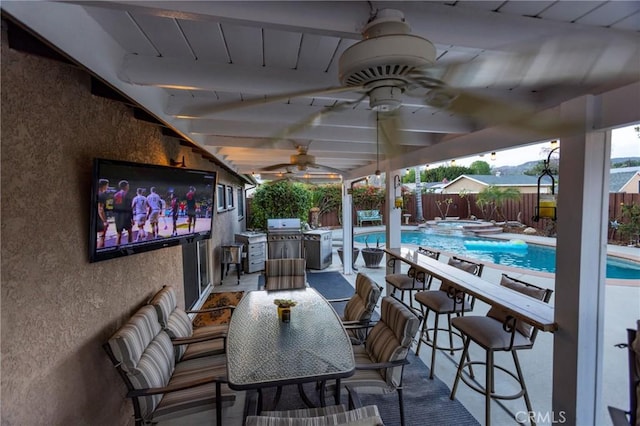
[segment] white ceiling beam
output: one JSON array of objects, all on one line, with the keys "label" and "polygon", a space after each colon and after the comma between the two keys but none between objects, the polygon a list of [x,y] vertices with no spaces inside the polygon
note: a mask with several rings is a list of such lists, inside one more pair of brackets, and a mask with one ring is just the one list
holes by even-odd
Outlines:
[{"label": "white ceiling beam", "polygon": [[[133,1],[115,2],[76,2],[82,4],[127,10],[180,19],[207,20],[276,29],[334,35],[354,39],[361,39],[360,33],[369,18],[370,10],[367,2],[325,2],[293,1],[281,2],[269,1],[237,2],[229,1],[225,2]],[[579,23],[570,23],[497,13],[487,10],[457,7],[439,2],[390,1],[386,2],[376,2],[372,5],[378,9],[389,8],[402,10],[414,33],[419,34],[438,44],[464,46],[482,49],[496,49],[507,44],[512,45],[551,37],[578,34],[584,30],[604,36],[617,36],[624,33],[615,29],[588,27]]]},{"label": "white ceiling beam", "polygon": [[284,93],[326,88],[340,86],[337,75],[326,73],[317,73],[283,68],[255,67],[199,60],[187,60],[183,58],[176,58],[156,57],[128,54],[123,57],[121,68],[118,72],[118,77],[124,82],[134,85],[175,88],[189,90],[215,90],[260,95],[279,95]]}]

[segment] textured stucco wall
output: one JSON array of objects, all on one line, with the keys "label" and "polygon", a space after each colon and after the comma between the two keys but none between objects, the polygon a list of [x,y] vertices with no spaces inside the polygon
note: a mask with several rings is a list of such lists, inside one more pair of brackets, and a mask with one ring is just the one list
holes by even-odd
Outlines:
[{"label": "textured stucco wall", "polygon": [[[131,110],[122,104],[90,95],[88,75],[78,69],[53,61],[13,51],[8,48],[4,32],[2,39],[1,148],[1,287],[1,403],[2,425],[119,425],[132,423],[132,404],[124,398],[125,388],[102,348],[102,344],[134,311],[165,283],[173,283],[182,292],[182,253],[179,246],[92,264],[88,262],[88,227],[91,166],[94,156],[167,165],[170,159],[185,155],[188,167],[217,170],[213,164],[179,145],[176,139],[162,136],[157,127],[134,119]],[[214,237],[214,247],[231,238],[240,225],[234,211],[215,218],[215,227],[225,233]],[[237,183],[222,171],[220,180]],[[219,274],[214,260],[214,277]]]}]

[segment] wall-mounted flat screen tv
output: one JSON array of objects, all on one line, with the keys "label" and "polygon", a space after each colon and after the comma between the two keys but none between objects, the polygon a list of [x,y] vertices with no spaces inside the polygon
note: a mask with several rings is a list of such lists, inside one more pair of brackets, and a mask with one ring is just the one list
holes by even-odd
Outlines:
[{"label": "wall-mounted flat screen tv", "polygon": [[216,182],[216,172],[103,159],[94,159],[92,179],[89,250],[91,262],[104,260],[211,238],[212,230]]}]

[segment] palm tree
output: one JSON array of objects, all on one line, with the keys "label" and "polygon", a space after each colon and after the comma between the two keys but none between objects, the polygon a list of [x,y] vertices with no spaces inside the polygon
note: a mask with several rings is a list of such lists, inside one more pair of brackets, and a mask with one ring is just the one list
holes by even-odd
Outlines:
[{"label": "palm tree", "polygon": [[419,169],[415,166],[415,183],[416,205],[416,222],[420,223],[420,222],[424,221],[423,213],[422,196],[422,191],[420,173]]}]

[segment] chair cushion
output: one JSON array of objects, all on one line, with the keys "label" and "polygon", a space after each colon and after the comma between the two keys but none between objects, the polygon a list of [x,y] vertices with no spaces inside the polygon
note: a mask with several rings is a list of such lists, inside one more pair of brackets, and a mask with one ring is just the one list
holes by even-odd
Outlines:
[{"label": "chair cushion", "polygon": [[[539,300],[543,300],[546,294],[546,290],[531,286],[526,285],[503,274],[500,284],[501,285],[521,293]],[[487,316],[495,319],[503,323],[508,317],[508,313],[497,307],[492,307],[487,314]],[[517,321],[516,329],[526,337],[531,337],[532,326],[522,321]]]},{"label": "chair cushion", "polygon": [[460,259],[454,259],[453,257],[448,259],[448,264],[464,271],[472,274],[477,276],[479,267],[477,264],[470,262],[464,261]]},{"label": "chair cushion", "polygon": [[265,289],[270,290],[289,289],[304,288],[306,285],[306,260],[302,258],[293,258],[291,259],[270,259],[266,261],[265,268]]},{"label": "chair cushion", "polygon": [[358,273],[356,277],[355,290],[354,294],[347,303],[344,309],[343,319],[347,321],[368,321],[371,317],[379,298],[381,294],[381,290],[377,284],[367,275],[363,273]]},{"label": "chair cushion", "polygon": [[[466,261],[452,257],[450,257],[447,263],[452,266],[462,270],[476,276],[481,276],[482,269],[480,265],[472,262]],[[445,291],[449,290],[450,286],[443,282],[441,285],[440,290]]]},{"label": "chair cushion", "polygon": [[[235,399],[235,393],[229,389],[225,383],[221,384],[221,396],[216,399],[215,384],[211,383],[175,392],[164,394],[160,402],[148,420],[158,421],[175,417],[175,413],[182,412],[186,409],[198,407],[198,411],[214,409],[218,400],[225,406],[231,405]],[[225,377],[227,367],[225,355],[203,357],[195,359],[182,361],[177,364],[168,385],[178,385],[212,377]]]},{"label": "chair cushion", "polygon": [[186,347],[181,357],[181,361],[190,360],[196,358],[212,355],[223,354],[225,353],[225,345],[224,338],[218,338],[201,342],[191,343],[187,345],[180,345],[182,348]]},{"label": "chair cushion", "polygon": [[[153,298],[150,302],[156,309],[158,320],[163,328],[172,339],[177,338],[191,337],[193,333],[193,327],[192,322],[188,315],[182,310],[177,307],[177,299],[175,291],[172,286],[164,286]],[[182,359],[187,348],[186,344],[175,346],[176,358],[178,361]]]},{"label": "chair cushion", "polygon": [[164,286],[160,291],[156,293],[149,303],[155,307],[157,312],[158,318],[162,328],[167,328],[170,314],[172,313],[177,306],[177,297],[175,291],[172,286]]},{"label": "chair cushion", "polygon": [[302,418],[298,417],[291,418],[287,417],[255,416],[248,416],[244,426],[329,426],[348,425],[352,426],[361,425],[375,426],[380,425],[384,425],[376,405],[370,405],[343,412],[314,417],[306,417]]},{"label": "chair cushion", "polygon": [[430,291],[419,292],[415,294],[414,298],[417,302],[426,307],[430,310],[439,314],[443,314],[461,312],[468,312],[472,310],[471,304],[465,297],[462,304],[454,302],[454,298],[450,297],[446,291],[438,290]]},{"label": "chair cushion", "polygon": [[[170,338],[160,327],[155,310],[151,305],[145,305],[109,340],[109,345],[116,359],[121,362],[122,369],[135,389],[141,389],[166,386],[173,372],[175,363],[175,355]],[[148,396],[138,398],[141,415],[148,416],[154,411],[161,400],[163,395]]]},{"label": "chair cushion", "polygon": [[385,276],[385,281],[390,285],[400,290],[408,290],[418,288],[422,289],[423,287],[422,283],[417,287],[416,287],[415,272],[415,268],[410,268],[406,274],[389,274]]},{"label": "chair cushion", "polygon": [[[381,319],[371,330],[367,338],[365,346],[370,358],[374,363],[401,360],[406,358],[410,346],[419,326],[419,319],[405,306],[401,302],[390,296],[382,298],[381,311]],[[402,367],[387,368],[383,375],[389,386],[397,387],[401,384]]]},{"label": "chair cushion", "polygon": [[[490,317],[484,316],[467,316],[453,318],[451,321],[452,326],[459,330],[475,342],[487,349],[500,350],[508,350],[510,343],[511,333],[503,330],[502,322]],[[525,348],[529,347],[533,344],[528,337],[524,336],[519,332],[515,333],[513,348]]]},{"label": "chair cushion", "polygon": [[128,322],[117,331],[109,340],[109,345],[115,357],[121,363],[122,369],[126,372],[131,372],[136,368],[145,350],[154,338],[160,333],[161,329],[155,310],[152,306],[147,305],[141,308],[130,318]]},{"label": "chair cushion", "polygon": [[262,411],[259,416],[275,417],[298,418],[303,417],[314,417],[343,412],[347,412],[347,407],[343,404],[339,405],[334,405],[325,407],[307,408],[290,410],[276,411]]}]

